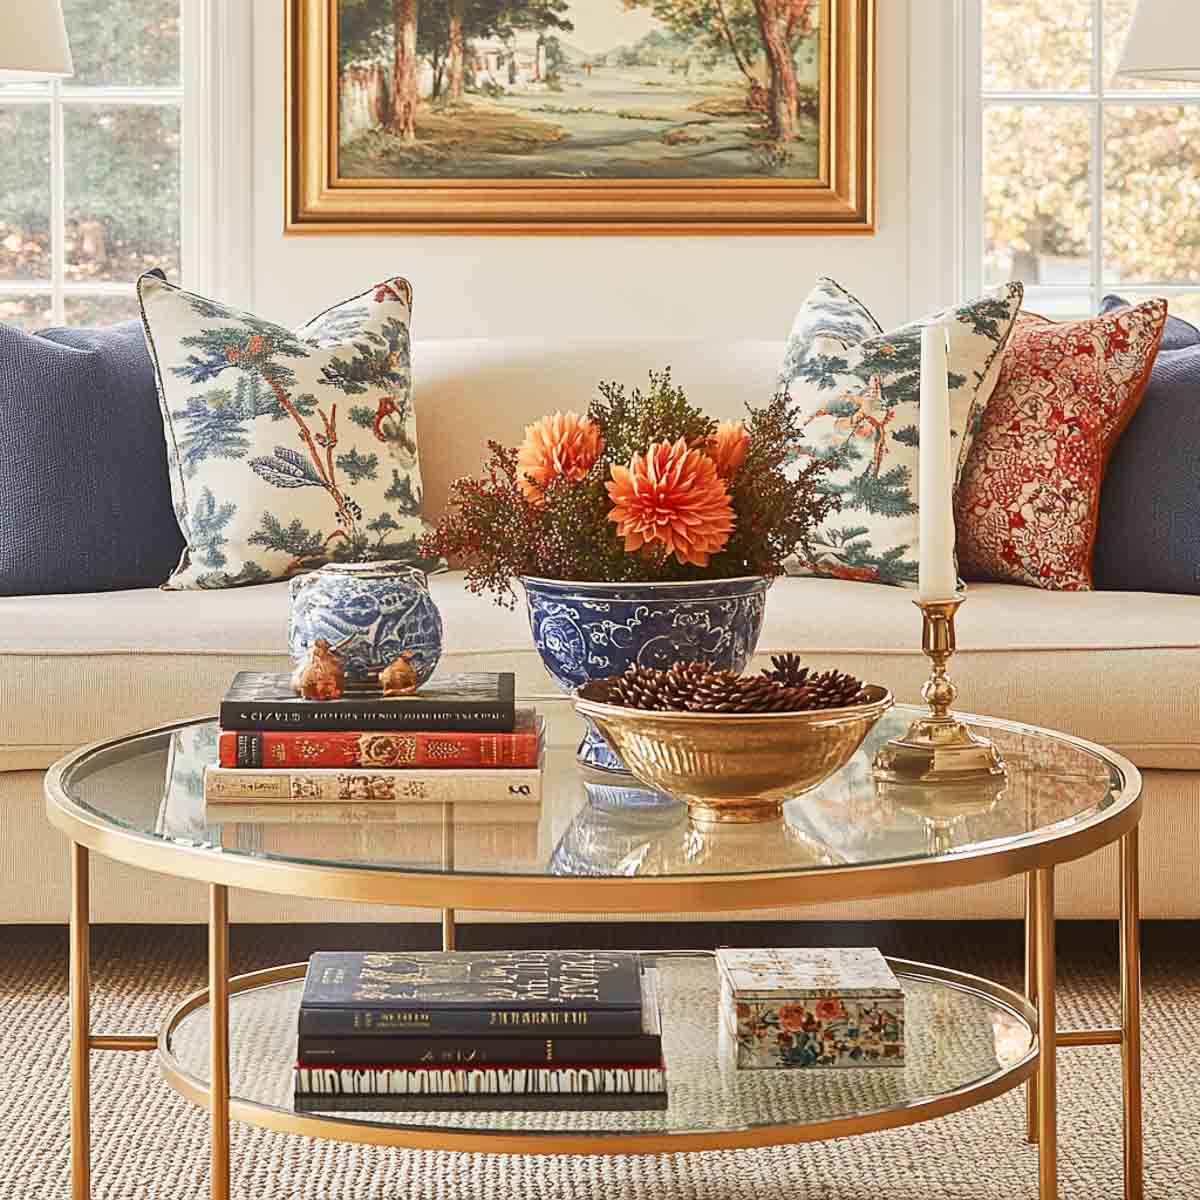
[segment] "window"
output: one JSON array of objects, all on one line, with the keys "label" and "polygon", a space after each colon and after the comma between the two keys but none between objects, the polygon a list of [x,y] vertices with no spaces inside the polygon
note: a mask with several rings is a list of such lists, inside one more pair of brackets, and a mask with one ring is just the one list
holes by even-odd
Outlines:
[{"label": "window", "polygon": [[75,71],[71,79],[0,87],[0,145],[4,146],[0,179],[0,319],[32,329],[56,323],[103,324],[137,315],[132,283],[145,270],[158,266],[177,281],[181,262],[181,134],[183,95],[181,62],[181,0],[63,0]]},{"label": "window", "polygon": [[983,186],[966,188],[964,288],[971,291],[1012,278],[1026,283],[1029,306],[1052,317],[1095,314],[1104,295],[1115,290],[1132,300],[1164,294],[1179,314],[1200,317],[1200,85],[1128,80],[1116,73],[1137,0],[964,0],[965,178],[980,180]]}]

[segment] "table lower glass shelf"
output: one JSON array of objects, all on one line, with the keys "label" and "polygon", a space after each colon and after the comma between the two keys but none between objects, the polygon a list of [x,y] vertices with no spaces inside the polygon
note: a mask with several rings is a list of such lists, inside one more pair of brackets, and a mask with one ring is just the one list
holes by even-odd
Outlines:
[{"label": "table lower glass shelf", "polygon": [[[615,1112],[405,1112],[316,1114],[293,1111],[292,1081],[303,964],[241,977],[231,983],[230,1016],[231,1116],[261,1126],[343,1141],[454,1150],[542,1153],[628,1153],[764,1145],[825,1139],[914,1123],[973,1106],[1017,1086],[1031,1075],[1037,1060],[1036,1016],[1023,997],[988,981],[931,966],[890,959],[906,995],[906,1061],[904,1067],[737,1071],[719,1021],[717,970],[711,954],[654,954],[659,972],[669,1103],[665,1111]],[[210,1018],[206,993],[198,993],[173,1012],[164,1027],[159,1056],[167,1080],[192,1101],[207,1105],[210,1073]]]}]

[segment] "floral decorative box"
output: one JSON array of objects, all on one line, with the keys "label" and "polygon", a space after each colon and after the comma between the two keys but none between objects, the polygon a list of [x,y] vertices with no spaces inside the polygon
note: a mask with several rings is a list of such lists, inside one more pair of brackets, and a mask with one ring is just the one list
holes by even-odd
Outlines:
[{"label": "floral decorative box", "polygon": [[904,1066],[904,992],[880,951],[872,948],[799,949],[721,949],[716,952],[722,985],[722,1018],[733,1038],[736,1066],[741,1069],[893,1067]]}]

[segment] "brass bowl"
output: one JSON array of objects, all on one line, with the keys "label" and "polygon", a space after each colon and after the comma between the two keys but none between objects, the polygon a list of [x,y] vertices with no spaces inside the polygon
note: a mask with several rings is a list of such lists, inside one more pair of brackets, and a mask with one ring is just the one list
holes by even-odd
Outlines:
[{"label": "brass bowl", "polygon": [[762,821],[778,817],[784,801],[810,791],[847,764],[879,718],[893,705],[891,693],[882,687],[868,686],[866,702],[841,708],[796,713],[730,714],[646,711],[608,704],[589,697],[598,685],[588,683],[575,694],[576,711],[591,719],[633,775],[644,783],[686,801],[693,819],[726,822]]}]

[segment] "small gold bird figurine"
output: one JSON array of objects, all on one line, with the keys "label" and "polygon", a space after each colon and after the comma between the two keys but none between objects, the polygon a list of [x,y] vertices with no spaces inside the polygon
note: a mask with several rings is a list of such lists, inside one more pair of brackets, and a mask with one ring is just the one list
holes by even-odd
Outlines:
[{"label": "small gold bird figurine", "polygon": [[408,694],[415,691],[419,685],[418,676],[410,661],[414,656],[412,651],[405,651],[380,672],[379,682],[384,695],[395,696]]},{"label": "small gold bird figurine", "polygon": [[343,668],[334,650],[326,639],[317,638],[307,656],[293,674],[291,682],[294,689],[302,698],[312,700],[331,700],[341,698],[345,688],[345,677]]}]

